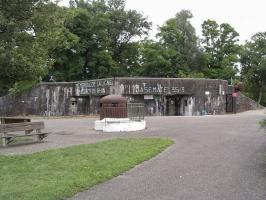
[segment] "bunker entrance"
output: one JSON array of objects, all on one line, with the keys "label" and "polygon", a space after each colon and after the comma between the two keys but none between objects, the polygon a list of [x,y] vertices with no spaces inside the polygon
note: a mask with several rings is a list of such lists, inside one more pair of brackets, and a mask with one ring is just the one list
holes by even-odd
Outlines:
[{"label": "bunker entrance", "polygon": [[171,96],[166,96],[166,115],[171,116],[191,116],[192,114],[193,102],[193,98],[190,96],[178,95],[175,95]]}]

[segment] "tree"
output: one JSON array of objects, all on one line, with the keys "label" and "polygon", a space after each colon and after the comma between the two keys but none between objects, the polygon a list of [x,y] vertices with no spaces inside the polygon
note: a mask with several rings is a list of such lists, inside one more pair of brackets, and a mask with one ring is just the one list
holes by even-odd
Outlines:
[{"label": "tree", "polygon": [[[141,14],[133,10],[125,10],[125,0],[112,0],[104,1],[100,0],[90,1],[77,1],[71,3],[72,7],[73,17],[65,21],[65,25],[68,30],[79,38],[78,44],[73,49],[76,51],[68,51],[63,54],[64,59],[59,58],[56,62],[53,69],[51,70],[51,74],[55,76],[57,80],[70,80],[80,80],[94,78],[101,78],[113,76],[128,76],[134,72],[139,51],[139,42],[135,42],[135,38],[147,35],[151,25]],[[58,75],[64,70],[64,74],[59,79]]]},{"label": "tree", "polygon": [[61,37],[62,20],[60,20],[63,12],[58,12],[62,9],[54,3],[48,0],[26,0],[22,2],[19,0],[2,0],[0,6],[0,72],[0,95],[6,94],[8,90],[12,87],[23,89],[23,84],[27,87],[39,81],[47,72],[53,62],[53,58],[49,54],[50,49],[53,49],[56,45],[57,38]]},{"label": "tree", "polygon": [[151,40],[147,40],[142,42],[141,46],[140,53],[141,54],[139,64],[140,66],[139,75],[143,76],[154,77],[169,77],[173,76],[173,72],[175,75],[176,73],[171,71],[175,68],[172,68],[171,63],[168,58],[169,58],[169,52],[165,50],[162,45],[158,42],[156,42]]},{"label": "tree", "polygon": [[6,0],[1,1],[0,18],[0,72],[1,88],[0,95],[6,94],[8,90],[14,83],[18,81],[22,81],[23,79],[34,80],[43,74],[44,72],[43,68],[40,66],[45,65],[46,61],[43,57],[46,53],[36,42],[35,44],[34,35],[30,32],[32,32],[31,19],[33,18],[33,14],[32,10],[34,2],[30,1],[29,0],[22,4],[15,0],[8,1]]},{"label": "tree", "polygon": [[159,28],[159,32],[157,36],[159,40],[159,43],[149,41],[143,45],[144,49],[142,52],[142,62],[144,66],[144,71],[145,75],[157,76],[176,77],[187,77],[191,75],[196,75],[197,72],[201,71],[201,53],[198,46],[198,39],[196,35],[194,27],[191,25],[190,20],[192,16],[191,12],[187,10],[183,10],[177,13],[175,18],[172,18],[166,21],[165,25]]},{"label": "tree", "polygon": [[241,54],[241,61],[242,69],[241,74],[244,81],[248,87],[248,91],[251,95],[252,97],[257,99],[257,100],[259,104],[263,99],[265,102],[266,94],[265,96],[266,90],[266,32],[261,32],[252,36],[251,41],[246,42],[245,46],[244,44],[243,50]]},{"label": "tree", "polygon": [[116,71],[116,75],[121,76],[131,75],[130,74],[133,69],[134,72],[134,69],[138,55],[138,50],[139,46],[137,41],[136,43],[136,39],[148,35],[148,32],[151,28],[151,23],[147,21],[147,19],[140,13],[134,10],[125,10],[125,6],[126,0],[110,0],[107,1],[109,13],[108,14],[111,23],[109,24],[108,31],[108,36],[111,40],[110,47],[113,53],[113,58],[116,64],[117,62]]},{"label": "tree", "polygon": [[216,21],[211,20],[203,21],[202,28],[202,33],[203,37],[202,42],[203,47],[207,66],[205,72],[206,77],[213,78],[229,80],[232,78],[234,78],[237,72],[238,54],[239,54],[240,46],[237,44],[239,40],[238,39],[239,34],[235,30],[232,26],[226,23],[222,23],[220,26]]}]

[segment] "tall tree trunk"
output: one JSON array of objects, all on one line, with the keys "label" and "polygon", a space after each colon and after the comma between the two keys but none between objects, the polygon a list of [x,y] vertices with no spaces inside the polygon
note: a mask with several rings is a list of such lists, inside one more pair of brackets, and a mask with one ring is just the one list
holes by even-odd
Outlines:
[{"label": "tall tree trunk", "polygon": [[264,87],[260,86],[259,91],[258,104],[260,104],[262,98],[263,92],[263,88]]}]

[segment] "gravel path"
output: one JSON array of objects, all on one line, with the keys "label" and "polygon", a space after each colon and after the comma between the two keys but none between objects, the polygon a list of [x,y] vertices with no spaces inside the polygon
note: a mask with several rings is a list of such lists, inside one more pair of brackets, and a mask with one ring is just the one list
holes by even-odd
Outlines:
[{"label": "gravel path", "polygon": [[0,148],[0,154],[21,154],[41,151],[46,149],[64,147],[84,143],[91,143],[108,139],[123,137],[164,137],[173,139],[176,143],[156,157],[138,166],[122,175],[107,182],[94,187],[89,190],[77,194],[71,199],[82,200],[199,200],[266,200],[266,164],[264,155],[266,151],[266,136],[259,127],[258,122],[266,116],[264,111],[252,111],[234,115],[190,117],[150,117],[146,118],[148,129],[134,133],[101,133],[93,130],[93,123],[94,119],[87,118],[71,119],[63,119],[45,120],[47,129],[54,132],[42,143],[14,146],[6,148]]}]

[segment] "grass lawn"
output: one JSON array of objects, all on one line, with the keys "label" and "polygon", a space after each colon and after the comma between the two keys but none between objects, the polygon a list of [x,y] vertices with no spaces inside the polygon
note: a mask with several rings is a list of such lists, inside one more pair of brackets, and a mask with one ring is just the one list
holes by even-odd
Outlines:
[{"label": "grass lawn", "polygon": [[0,200],[58,200],[73,196],[77,192],[84,190],[98,183],[103,182],[121,174],[138,164],[155,156],[173,143],[172,141],[167,139],[150,138],[148,139],[121,139],[111,140],[94,144],[81,145],[60,149],[46,151],[28,155],[16,156],[0,156]]}]

